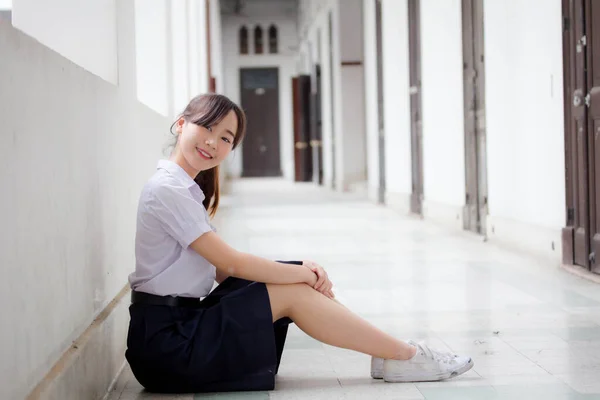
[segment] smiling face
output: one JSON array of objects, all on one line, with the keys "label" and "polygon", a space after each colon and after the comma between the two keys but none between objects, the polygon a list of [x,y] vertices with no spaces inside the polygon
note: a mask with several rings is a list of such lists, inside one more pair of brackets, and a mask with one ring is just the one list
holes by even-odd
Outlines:
[{"label": "smiling face", "polygon": [[210,126],[201,126],[188,121],[183,117],[178,120],[175,125],[178,137],[177,146],[171,159],[180,165],[193,179],[201,171],[210,169],[220,164],[229,154],[234,146],[236,135],[238,131],[238,119],[235,112],[231,110],[218,122]]}]

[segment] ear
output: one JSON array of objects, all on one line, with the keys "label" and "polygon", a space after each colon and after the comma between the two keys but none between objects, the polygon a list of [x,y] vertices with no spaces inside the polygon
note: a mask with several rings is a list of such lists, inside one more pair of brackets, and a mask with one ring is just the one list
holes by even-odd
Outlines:
[{"label": "ear", "polygon": [[183,129],[183,127],[185,123],[185,119],[183,118],[179,118],[179,119],[176,123],[176,132],[177,134],[181,134]]}]

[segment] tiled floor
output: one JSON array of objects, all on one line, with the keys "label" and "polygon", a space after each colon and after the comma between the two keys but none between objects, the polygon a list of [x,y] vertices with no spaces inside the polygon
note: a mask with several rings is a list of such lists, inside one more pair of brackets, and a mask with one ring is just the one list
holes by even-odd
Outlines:
[{"label": "tiled floor", "polygon": [[120,378],[109,400],[158,399],[390,399],[466,400],[475,399],[600,399],[600,285],[589,282],[535,259],[502,250],[474,235],[449,231],[430,223],[403,216],[387,208],[374,205],[353,195],[334,194],[307,185],[293,186],[286,182],[249,180],[235,183],[233,195],[226,198],[216,224],[222,237],[239,249],[274,259],[312,259],[325,266],[337,288],[337,297],[350,308],[383,329],[402,338],[425,339],[434,346],[472,355],[475,368],[464,376],[445,382],[408,384],[390,384],[369,379],[369,356],[320,344],[293,326],[289,334],[275,391],[271,392],[170,396],[145,393],[127,369]]}]

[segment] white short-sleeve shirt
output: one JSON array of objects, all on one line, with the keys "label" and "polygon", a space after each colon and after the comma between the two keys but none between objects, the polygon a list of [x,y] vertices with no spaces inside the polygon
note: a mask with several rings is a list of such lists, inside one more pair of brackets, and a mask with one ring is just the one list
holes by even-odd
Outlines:
[{"label": "white short-sleeve shirt", "polygon": [[138,205],[137,228],[135,244],[136,264],[135,270],[128,278],[133,290],[164,296],[170,295],[201,298],[207,295],[213,286],[216,273],[215,267],[188,246],[203,234],[214,230],[209,221],[208,213],[202,203],[205,197],[201,189],[189,175],[176,163],[162,159],[158,164],[156,172],[143,188]]}]

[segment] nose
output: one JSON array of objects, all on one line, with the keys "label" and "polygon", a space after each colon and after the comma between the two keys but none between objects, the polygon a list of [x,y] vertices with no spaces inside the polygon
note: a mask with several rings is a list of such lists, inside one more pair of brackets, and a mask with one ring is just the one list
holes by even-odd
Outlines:
[{"label": "nose", "polygon": [[214,149],[216,149],[216,143],[214,139],[212,138],[208,138],[205,142],[206,144]]}]

